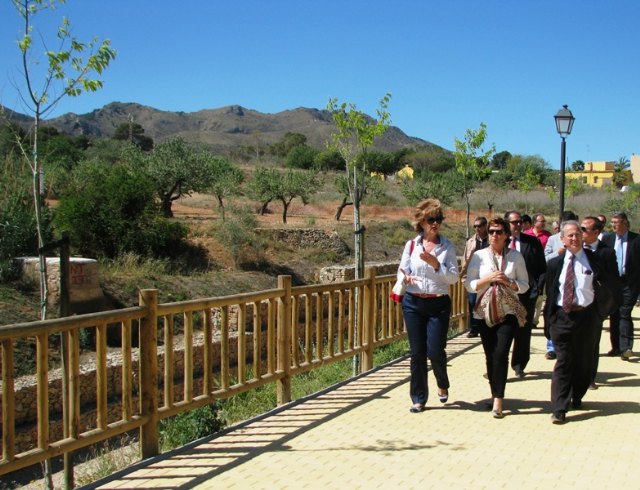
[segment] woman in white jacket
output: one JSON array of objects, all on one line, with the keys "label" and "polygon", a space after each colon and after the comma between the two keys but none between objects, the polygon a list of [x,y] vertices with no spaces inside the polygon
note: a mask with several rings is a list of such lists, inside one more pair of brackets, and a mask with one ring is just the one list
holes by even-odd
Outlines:
[{"label": "woman in white jacket", "polygon": [[[468,266],[465,286],[469,292],[478,293],[478,300],[473,315],[480,320],[480,334],[485,354],[488,376],[493,399],[492,412],[494,418],[502,418],[503,402],[508,371],[509,353],[516,329],[524,326],[526,318],[526,311],[516,296],[525,292],[529,289],[528,276],[523,256],[515,249],[507,248],[510,227],[503,218],[494,218],[488,222],[489,247],[474,252]],[[488,315],[486,310],[480,310],[484,304],[495,304],[482,296],[495,286],[504,288],[496,298],[501,298],[497,309]],[[487,318],[491,319],[491,325],[487,324]]]},{"label": "woman in white jacket", "polygon": [[438,399],[444,404],[448,399],[449,381],[447,371],[445,350],[451,310],[451,300],[449,296],[449,286],[457,282],[459,277],[456,254],[453,244],[439,233],[444,216],[441,204],[437,199],[426,199],[418,204],[414,213],[414,226],[419,235],[405,245],[398,272],[398,278],[403,280],[407,286],[402,305],[405,324],[408,334],[411,355],[410,366],[410,396],[412,401],[411,412],[418,413],[424,411],[428,396],[427,369],[427,357],[430,361],[438,388]]}]

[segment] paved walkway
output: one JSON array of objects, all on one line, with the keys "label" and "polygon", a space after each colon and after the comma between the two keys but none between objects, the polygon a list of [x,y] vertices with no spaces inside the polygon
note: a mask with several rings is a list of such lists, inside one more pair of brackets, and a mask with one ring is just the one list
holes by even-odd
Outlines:
[{"label": "paved walkway", "polygon": [[[443,406],[433,395],[425,412],[416,415],[408,412],[408,360],[399,361],[328,391],[253,420],[208,441],[198,443],[114,475],[111,480],[98,483],[97,488],[259,489],[398,488],[459,488],[463,489],[534,488],[546,489],[567,488],[592,489],[615,488],[640,488],[640,357],[634,356],[629,363],[605,356],[600,357],[599,389],[587,392],[582,409],[569,412],[565,426],[550,423],[550,373],[554,362],[544,359],[545,343],[542,329],[534,329],[531,360],[525,379],[508,378],[503,420],[493,419],[484,405],[489,395],[488,383],[484,378],[484,356],[479,340],[460,336],[449,342],[450,401]],[[601,352],[609,350],[607,331],[603,333]],[[430,387],[436,387],[430,372]]]}]

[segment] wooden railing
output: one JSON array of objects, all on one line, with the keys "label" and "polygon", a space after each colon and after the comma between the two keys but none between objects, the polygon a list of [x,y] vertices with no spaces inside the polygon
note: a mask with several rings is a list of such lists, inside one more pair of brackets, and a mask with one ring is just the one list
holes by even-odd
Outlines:
[{"label": "wooden railing", "polygon": [[[158,304],[158,290],[141,290],[139,306],[118,310],[0,327],[2,374],[2,455],[0,475],[89,446],[135,429],[139,430],[142,459],[159,453],[158,421],[270,383],[276,383],[278,405],[291,401],[291,377],[295,375],[347,357],[359,356],[362,372],[373,368],[373,349],[405,337],[401,308],[388,297],[396,275],[376,277],[374,270],[367,270],[365,279],[329,284],[292,287],[290,276],[279,276],[276,289],[228,296]],[[37,442],[28,450],[16,451],[14,343],[24,338],[36,338],[36,406]],[[60,375],[66,380],[62,406],[63,435],[51,438],[50,418],[54,416],[50,396],[49,341],[52,335],[59,335],[67,353]],[[90,355],[96,369],[89,388],[81,377],[80,339],[83,328],[95,332],[96,350]],[[459,283],[450,288],[452,300],[452,330],[462,331],[466,328],[467,302],[463,286]],[[116,327],[121,333],[120,361],[115,369],[107,363],[107,330]],[[138,339],[138,347],[132,346],[132,339]],[[86,421],[88,409],[92,420]]]}]

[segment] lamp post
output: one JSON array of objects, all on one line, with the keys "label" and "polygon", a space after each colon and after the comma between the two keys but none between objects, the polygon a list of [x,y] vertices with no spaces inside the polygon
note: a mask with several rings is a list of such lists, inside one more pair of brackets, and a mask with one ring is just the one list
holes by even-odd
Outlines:
[{"label": "lamp post", "polygon": [[564,209],[565,176],[566,144],[565,138],[571,133],[575,119],[572,113],[568,108],[568,104],[563,106],[554,117],[555,119],[557,131],[561,138],[561,151],[560,174],[560,200],[559,219],[561,222]]}]

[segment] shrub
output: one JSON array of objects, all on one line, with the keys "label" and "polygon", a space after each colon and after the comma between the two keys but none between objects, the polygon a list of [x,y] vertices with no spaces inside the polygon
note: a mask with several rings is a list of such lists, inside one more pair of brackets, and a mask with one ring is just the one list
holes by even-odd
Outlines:
[{"label": "shrub", "polygon": [[314,148],[304,145],[299,145],[292,148],[287,155],[286,162],[287,167],[302,169],[310,169],[314,167],[315,160],[320,151]]},{"label": "shrub", "polygon": [[[29,184],[28,173],[23,169],[10,157],[6,157],[4,167],[0,176],[0,280],[13,279],[15,271],[12,258],[22,255],[37,255],[38,245],[36,230],[36,223],[32,197]],[[46,232],[49,214],[45,208],[43,212],[43,224]]]},{"label": "shrub", "polygon": [[160,257],[173,255],[182,245],[187,234],[186,228],[181,224],[169,221],[161,216],[154,200],[155,190],[148,176],[138,168],[122,164],[110,166],[94,162],[81,164],[73,173],[69,187],[61,199],[54,220],[57,229],[69,231],[73,248],[83,254],[89,256],[113,258],[122,253],[131,252],[143,256]]},{"label": "shrub", "polygon": [[234,208],[232,211],[232,219],[222,222],[214,231],[214,235],[225,247],[232,257],[236,266],[240,267],[244,264],[257,264],[263,261],[264,240],[256,233],[256,229],[258,222],[255,216],[248,210],[244,208]]},{"label": "shrub", "polygon": [[193,441],[220,431],[225,426],[218,416],[218,408],[216,404],[213,404],[179,414],[175,417],[161,421],[160,426],[160,437],[162,448],[165,450],[185,445]]}]

